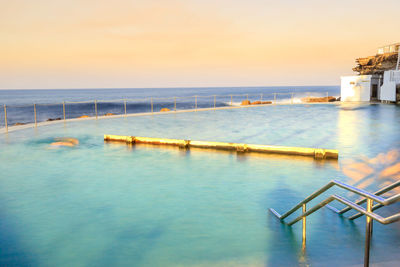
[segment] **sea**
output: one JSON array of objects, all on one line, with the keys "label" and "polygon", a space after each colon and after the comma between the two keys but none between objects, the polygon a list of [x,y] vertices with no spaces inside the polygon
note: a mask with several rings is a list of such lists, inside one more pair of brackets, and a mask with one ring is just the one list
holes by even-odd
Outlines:
[{"label": "sea", "polygon": [[95,116],[127,114],[159,111],[163,108],[180,110],[185,109],[221,107],[232,105],[239,105],[243,100],[280,102],[297,103],[304,97],[314,97],[333,96],[338,97],[340,93],[340,86],[277,86],[273,87],[242,87],[162,88],[121,88],[99,89],[56,89],[0,90],[0,128],[5,127],[6,117],[8,126],[31,123],[52,120],[66,119],[77,118],[83,116]]}]

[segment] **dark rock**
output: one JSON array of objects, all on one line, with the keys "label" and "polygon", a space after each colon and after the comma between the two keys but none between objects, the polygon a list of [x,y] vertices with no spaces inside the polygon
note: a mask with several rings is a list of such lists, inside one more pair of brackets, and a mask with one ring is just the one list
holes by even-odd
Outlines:
[{"label": "dark rock", "polygon": [[56,118],[52,119],[54,118],[50,118],[46,121],[57,121],[62,119],[60,118]]}]

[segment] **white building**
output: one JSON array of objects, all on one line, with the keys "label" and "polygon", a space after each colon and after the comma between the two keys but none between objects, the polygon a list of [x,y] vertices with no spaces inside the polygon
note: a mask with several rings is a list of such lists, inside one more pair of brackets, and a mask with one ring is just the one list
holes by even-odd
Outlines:
[{"label": "white building", "polygon": [[344,76],[341,77],[341,101],[350,102],[364,102],[371,101],[394,102],[400,102],[400,72],[399,68],[400,54],[400,43],[387,46],[378,49],[378,54],[398,52],[399,54],[396,69],[392,70],[388,70],[383,73],[383,75],[366,75]]},{"label": "white building", "polygon": [[379,100],[383,101],[394,102],[399,102],[400,100],[400,71],[398,70],[390,70],[384,72],[383,81],[383,82],[382,86],[380,86],[380,95]]},{"label": "white building", "polygon": [[350,102],[364,102],[374,100],[378,100],[378,96],[380,95],[379,88],[380,80],[379,76],[373,75],[358,75],[354,76],[341,76],[341,101]]},{"label": "white building", "polygon": [[379,75],[367,75],[345,76],[341,76],[341,101],[350,102],[366,102],[371,101],[394,102],[400,102],[400,71],[393,70],[389,70],[384,72],[383,77]]}]

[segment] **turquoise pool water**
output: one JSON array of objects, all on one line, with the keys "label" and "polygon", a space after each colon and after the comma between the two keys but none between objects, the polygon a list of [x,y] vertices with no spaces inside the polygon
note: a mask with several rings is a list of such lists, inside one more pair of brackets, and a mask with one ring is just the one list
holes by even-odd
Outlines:
[{"label": "turquoise pool water", "polygon": [[[390,182],[400,178],[398,173],[384,171],[400,162],[400,107],[393,105],[321,105],[261,106],[260,107],[202,112],[70,122],[11,132],[0,136],[0,265],[19,266],[301,266],[349,266],[363,264],[364,236],[364,218],[351,222],[324,208],[308,218],[306,253],[301,252],[301,224],[289,227],[283,225],[266,210],[271,207],[282,213],[333,178],[373,191]],[[339,149],[340,161],[316,161],[306,158],[257,155],[238,155],[234,153],[141,146],[131,146],[103,143],[103,134],[130,135],[216,141],[329,148]],[[396,224],[385,226],[375,223],[371,257],[371,262],[390,265],[399,260],[400,244],[400,225]],[[55,137],[77,137],[80,141],[79,147],[51,149],[49,145]],[[384,216],[397,212],[400,206],[396,205],[378,211]],[[338,189],[330,190],[355,200],[355,195],[349,195]]]}]

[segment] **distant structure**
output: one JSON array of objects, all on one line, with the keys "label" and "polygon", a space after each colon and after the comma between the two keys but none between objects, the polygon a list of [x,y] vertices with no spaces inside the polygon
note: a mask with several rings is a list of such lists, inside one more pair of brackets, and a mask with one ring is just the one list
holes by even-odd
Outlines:
[{"label": "distant structure", "polygon": [[394,44],[393,44],[385,46],[378,48],[378,53],[376,54],[381,55],[389,53],[398,53],[398,52],[400,48],[400,43],[396,43]]},{"label": "distant structure", "polygon": [[341,76],[341,101],[354,102],[379,101],[392,103],[393,102],[400,102],[400,72],[399,68],[400,60],[400,43],[396,43],[378,48],[377,55],[356,59],[357,66],[352,70],[359,73],[358,75],[352,76]]}]

